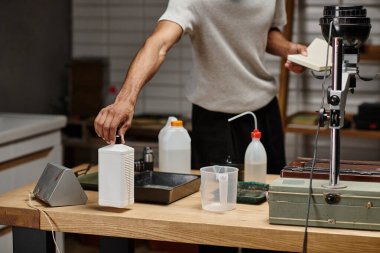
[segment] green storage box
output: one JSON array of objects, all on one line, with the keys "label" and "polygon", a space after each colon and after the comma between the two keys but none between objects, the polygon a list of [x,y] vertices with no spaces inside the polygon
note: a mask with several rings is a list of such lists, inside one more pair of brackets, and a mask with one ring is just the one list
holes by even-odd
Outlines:
[{"label": "green storage box", "polygon": [[[309,219],[309,226],[321,227],[354,229],[375,230],[380,230],[380,183],[364,182],[342,181],[341,184],[348,187],[340,189],[330,189],[321,186],[328,185],[328,180],[317,180],[313,179],[312,195]],[[278,178],[270,186],[268,194],[269,210],[269,222],[272,224],[297,225],[304,226],[307,212],[307,208],[309,185],[309,179],[283,178]]]}]

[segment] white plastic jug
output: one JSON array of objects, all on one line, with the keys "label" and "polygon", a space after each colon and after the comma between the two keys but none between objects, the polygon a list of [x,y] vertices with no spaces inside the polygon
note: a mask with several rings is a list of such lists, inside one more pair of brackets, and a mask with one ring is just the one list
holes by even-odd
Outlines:
[{"label": "white plastic jug", "polygon": [[122,208],[130,204],[134,203],[134,149],[123,144],[120,144],[121,140],[120,136],[117,136],[115,144],[103,147],[98,150],[98,172],[99,196],[98,203],[102,206],[108,206]]},{"label": "white plastic jug", "polygon": [[167,121],[165,125],[160,131],[158,136],[158,140],[159,144],[158,153],[159,157],[158,166],[161,167],[161,164],[165,163],[161,160],[163,160],[162,154],[164,153],[162,152],[161,152],[163,148],[162,147],[163,140],[162,138],[163,136],[166,132],[171,126],[171,122],[177,120],[177,118],[173,116],[169,116]]},{"label": "white plastic jug", "polygon": [[159,152],[162,160],[160,162],[159,167],[159,171],[164,172],[178,173],[191,174],[191,140],[189,135],[187,131],[183,126],[183,122],[181,120],[171,121],[171,127],[166,130],[162,137],[162,140]]}]

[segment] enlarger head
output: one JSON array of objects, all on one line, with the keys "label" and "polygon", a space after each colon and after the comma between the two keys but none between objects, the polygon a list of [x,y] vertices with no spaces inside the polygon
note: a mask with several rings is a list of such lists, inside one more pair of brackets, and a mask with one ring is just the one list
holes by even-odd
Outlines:
[{"label": "enlarger head", "polygon": [[361,6],[325,6],[324,9],[322,18],[320,18],[320,24],[324,38],[328,43],[330,26],[330,22],[332,22],[332,26],[331,37],[341,37],[343,40],[343,47],[347,49],[349,48],[353,49],[357,49],[366,41],[369,36],[371,28],[370,20],[367,16],[367,10]]}]

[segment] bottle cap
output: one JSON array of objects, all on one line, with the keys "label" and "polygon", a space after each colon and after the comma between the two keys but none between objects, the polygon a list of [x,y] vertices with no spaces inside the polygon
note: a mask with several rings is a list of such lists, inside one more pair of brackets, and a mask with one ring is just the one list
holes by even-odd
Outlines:
[{"label": "bottle cap", "polygon": [[181,120],[176,120],[171,122],[171,126],[182,127],[183,125],[183,121]]},{"label": "bottle cap", "polygon": [[115,142],[115,144],[121,144],[122,142],[121,136],[120,135],[116,135]]},{"label": "bottle cap", "polygon": [[261,137],[261,133],[258,129],[254,129],[251,133],[251,138],[256,138],[260,139]]}]

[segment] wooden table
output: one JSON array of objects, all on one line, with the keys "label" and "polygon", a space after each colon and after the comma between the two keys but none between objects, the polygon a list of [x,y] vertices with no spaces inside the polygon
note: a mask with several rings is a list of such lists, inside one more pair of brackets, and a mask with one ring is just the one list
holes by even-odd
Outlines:
[{"label": "wooden table", "polygon": [[[137,203],[131,205],[124,209],[120,209],[100,207],[97,203],[97,192],[87,191],[88,201],[87,205],[48,208],[39,202],[32,200],[35,205],[45,210],[54,222],[54,231],[88,234],[104,236],[108,238],[130,238],[189,243],[194,244],[204,244],[296,252],[301,252],[304,232],[304,228],[295,226],[269,225],[268,220],[268,204],[252,205],[238,204],[236,209],[225,213],[215,213],[201,210],[200,191],[169,205],[160,205]],[[24,243],[27,236],[38,231],[46,232],[52,229],[43,214],[27,206],[28,192],[34,189],[34,183],[0,196],[0,224],[12,225],[14,232],[14,241]],[[380,232],[337,229],[309,228],[308,239],[308,252],[380,252]],[[269,175],[267,180],[272,181],[276,176]]]}]

